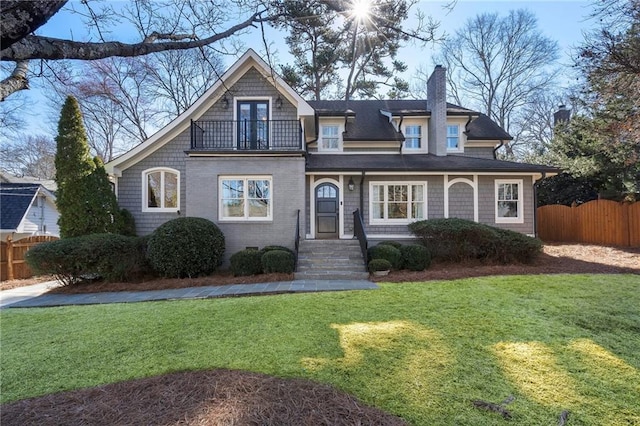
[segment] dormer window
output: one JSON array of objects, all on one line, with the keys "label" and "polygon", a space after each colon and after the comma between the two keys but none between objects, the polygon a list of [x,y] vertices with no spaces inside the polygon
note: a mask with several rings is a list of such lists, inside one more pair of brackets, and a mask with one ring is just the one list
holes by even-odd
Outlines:
[{"label": "dormer window", "polygon": [[340,151],[340,146],[339,125],[321,125],[321,137],[318,144],[318,151]]},{"label": "dormer window", "polygon": [[460,126],[456,124],[454,125],[447,125],[447,151],[460,151],[461,149],[459,131],[460,133]]},{"label": "dormer window", "polygon": [[418,149],[422,147],[422,126],[418,125],[407,125],[405,128],[405,140],[404,145],[405,149]]}]

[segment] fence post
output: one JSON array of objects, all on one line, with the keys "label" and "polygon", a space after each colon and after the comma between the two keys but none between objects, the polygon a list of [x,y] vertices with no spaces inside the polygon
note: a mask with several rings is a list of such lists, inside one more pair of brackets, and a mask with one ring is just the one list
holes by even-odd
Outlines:
[{"label": "fence post", "polygon": [[8,236],[6,241],[7,245],[6,247],[7,251],[6,253],[7,259],[7,280],[13,280],[14,278],[13,261],[13,248],[12,235]]}]

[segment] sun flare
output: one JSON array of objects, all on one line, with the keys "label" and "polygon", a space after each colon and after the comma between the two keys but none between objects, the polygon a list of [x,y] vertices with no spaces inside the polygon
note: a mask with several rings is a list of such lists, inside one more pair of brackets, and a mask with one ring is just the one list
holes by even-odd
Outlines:
[{"label": "sun flare", "polygon": [[353,17],[359,21],[362,21],[368,18],[371,12],[371,0],[353,0],[351,9],[351,13]]}]

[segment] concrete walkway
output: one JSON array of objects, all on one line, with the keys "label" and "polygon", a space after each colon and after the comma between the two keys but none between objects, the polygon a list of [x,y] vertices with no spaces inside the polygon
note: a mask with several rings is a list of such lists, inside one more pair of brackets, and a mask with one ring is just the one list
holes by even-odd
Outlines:
[{"label": "concrete walkway", "polygon": [[375,283],[364,280],[295,280],[290,281],[214,286],[193,287],[189,288],[131,292],[110,292],[79,294],[43,294],[59,283],[54,281],[8,290],[0,291],[0,309],[11,308],[46,307],[59,306],[116,303],[126,303],[150,301],[186,299],[198,299],[247,295],[312,292],[357,290],[378,289]]}]

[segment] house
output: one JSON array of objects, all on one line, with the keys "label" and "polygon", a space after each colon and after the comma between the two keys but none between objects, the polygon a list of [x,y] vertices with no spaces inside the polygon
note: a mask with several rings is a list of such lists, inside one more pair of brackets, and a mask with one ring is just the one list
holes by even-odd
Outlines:
[{"label": "house", "polygon": [[45,235],[59,237],[59,228],[57,223],[59,215],[55,204],[56,196],[42,185],[37,183],[12,183],[0,182],[0,241],[7,241],[8,236],[14,241],[28,237]]},{"label": "house", "polygon": [[534,182],[558,171],[551,167],[496,160],[494,151],[512,137],[483,114],[446,102],[445,68],[437,67],[428,81],[428,100],[305,101],[274,72],[253,50],[249,50],[190,108],[146,141],[106,165],[107,171],[114,178],[119,204],[134,215],[138,234],[148,234],[165,221],[182,216],[196,216],[210,219],[220,227],[226,237],[227,256],[243,248],[277,244],[293,247],[297,226],[303,239],[353,239],[359,217],[369,240],[412,238],[406,225],[416,220],[449,217],[460,217],[529,234],[535,234]]}]

